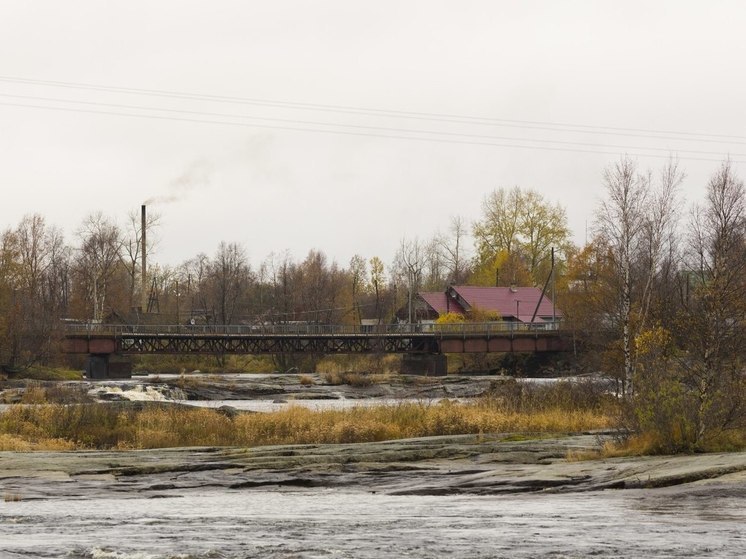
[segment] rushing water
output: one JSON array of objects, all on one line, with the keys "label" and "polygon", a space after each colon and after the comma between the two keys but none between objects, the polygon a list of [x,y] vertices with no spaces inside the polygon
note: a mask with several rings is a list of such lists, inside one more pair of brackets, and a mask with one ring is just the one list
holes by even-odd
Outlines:
[{"label": "rushing water", "polygon": [[265,558],[496,557],[744,557],[745,553],[743,493],[731,495],[726,491],[681,490],[619,491],[566,494],[529,494],[485,497],[463,496],[394,496],[333,489],[221,490],[176,494],[165,491],[159,500],[138,497],[78,499],[64,498],[0,503],[0,558],[51,557],[133,559],[192,558]]}]

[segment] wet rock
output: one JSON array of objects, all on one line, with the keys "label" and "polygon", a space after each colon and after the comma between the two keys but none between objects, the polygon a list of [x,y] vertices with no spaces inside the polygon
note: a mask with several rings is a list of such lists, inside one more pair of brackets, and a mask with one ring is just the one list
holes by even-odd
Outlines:
[{"label": "wet rock", "polygon": [[234,407],[226,405],[223,405],[215,409],[217,412],[231,419],[233,419],[242,413],[240,411]]},{"label": "wet rock", "polygon": [[655,489],[674,486],[701,487],[702,491],[715,490],[724,485],[746,493],[746,452],[689,456],[631,458],[578,461],[565,460],[568,450],[597,447],[597,437],[590,434],[564,438],[512,441],[501,436],[485,437],[464,436],[423,438],[373,443],[329,445],[293,445],[251,448],[195,448],[137,451],[0,453],[0,482],[9,490],[31,498],[50,498],[62,495],[102,495],[134,492],[182,494],[187,491],[218,487],[246,490],[262,487],[348,487],[352,490],[403,495],[441,495],[450,494],[481,495],[535,492],[563,493],[639,488]]}]

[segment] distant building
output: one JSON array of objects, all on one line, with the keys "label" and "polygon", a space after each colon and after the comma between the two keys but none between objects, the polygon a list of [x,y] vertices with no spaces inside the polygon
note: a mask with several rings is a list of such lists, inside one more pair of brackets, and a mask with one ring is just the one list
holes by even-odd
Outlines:
[{"label": "distant building", "polygon": [[[492,319],[511,322],[530,323],[544,323],[562,319],[562,312],[554,307],[553,303],[546,294],[542,297],[541,289],[534,287],[488,287],[466,286],[451,286],[444,292],[419,292],[413,304],[413,319],[418,322],[429,323],[433,322],[446,313],[460,313],[467,319],[489,316],[500,317]],[[402,311],[406,314],[407,309],[402,309],[398,315],[403,318]]]}]

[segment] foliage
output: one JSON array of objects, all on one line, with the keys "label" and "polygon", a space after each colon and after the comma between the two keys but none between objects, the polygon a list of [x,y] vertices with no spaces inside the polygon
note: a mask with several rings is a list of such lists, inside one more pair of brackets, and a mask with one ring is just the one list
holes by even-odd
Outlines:
[{"label": "foliage", "polygon": [[[631,259],[615,273],[626,278],[618,292],[628,302],[619,312],[624,336],[616,341],[623,347],[626,408],[623,425],[653,452],[674,452],[703,450],[733,439],[728,433],[742,432],[746,425],[746,379],[744,369],[746,298],[746,191],[727,161],[709,182],[707,205],[694,211],[690,228],[689,251],[683,258],[690,263],[684,274],[664,275],[666,265],[650,266],[650,242],[644,243],[643,273],[638,277],[636,285],[627,279],[639,270]],[[679,280],[680,300],[674,301],[654,289],[661,278],[671,281]],[[667,319],[667,328],[661,323],[649,325],[654,314]],[[668,305],[655,303],[667,300]]]},{"label": "foliage", "polygon": [[501,321],[502,317],[499,312],[492,310],[486,310],[481,308],[477,306],[472,306],[468,316],[469,320],[473,322],[488,322]]},{"label": "foliage", "polygon": [[442,313],[436,320],[435,323],[438,324],[451,324],[462,323],[466,320],[463,314],[454,312]]},{"label": "foliage", "polygon": [[680,369],[677,365],[676,350],[671,333],[661,326],[655,326],[639,334],[636,339],[637,355],[637,365],[633,381],[634,395],[629,405],[632,422],[630,426],[636,433],[648,433],[646,446],[649,451],[670,453],[694,450],[696,442],[696,419],[694,401],[683,382]]},{"label": "foliage", "polygon": [[513,285],[528,286],[536,284],[540,281],[532,275],[520,254],[514,253],[509,253],[505,250],[501,250],[490,257],[476,262],[469,281],[470,285],[485,286],[508,286]]},{"label": "foliage", "polygon": [[[486,196],[482,205],[483,217],[474,226],[474,235],[476,242],[477,257],[480,267],[492,262],[492,271],[501,266],[500,260],[511,262],[514,273],[517,268],[517,262],[511,261],[511,257],[518,257],[532,279],[531,284],[542,284],[547,276],[551,265],[549,255],[553,246],[561,255],[569,246],[570,233],[564,208],[547,202],[537,191],[515,187],[509,190],[502,188],[495,190]],[[500,272],[508,283],[513,279]]]}]

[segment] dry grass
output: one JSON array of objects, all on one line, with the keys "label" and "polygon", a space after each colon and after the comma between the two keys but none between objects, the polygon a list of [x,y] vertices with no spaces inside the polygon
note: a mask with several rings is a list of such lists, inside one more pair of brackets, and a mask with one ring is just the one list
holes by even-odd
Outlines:
[{"label": "dry grass", "polygon": [[316,365],[316,372],[323,374],[326,373],[342,373],[348,371],[363,371],[376,372],[372,374],[395,374],[400,370],[401,364],[401,356],[390,354],[383,354],[379,355],[337,355],[327,356],[320,360]]},{"label": "dry grass", "polygon": [[9,451],[24,452],[33,450],[33,445],[25,439],[18,436],[5,433],[0,433],[0,451]]},{"label": "dry grass", "polygon": [[314,378],[310,375],[305,374],[301,374],[298,378],[299,383],[303,386],[309,386],[315,384]]},{"label": "dry grass", "polygon": [[63,403],[82,403],[90,400],[87,395],[87,388],[81,385],[73,384],[48,383],[45,385],[38,381],[30,381],[23,390],[21,397],[21,403],[26,404]]},{"label": "dry grass", "polygon": [[55,438],[41,438],[33,442],[31,442],[20,436],[4,433],[0,433],[0,451],[4,451],[27,452],[35,450],[52,450],[56,451],[73,450],[78,446],[73,442],[65,439]]},{"label": "dry grass", "polygon": [[134,370],[154,374],[177,374],[183,370],[188,371],[198,370],[207,374],[240,373],[268,373],[274,370],[270,356],[244,355],[225,355],[221,366],[214,356],[182,355],[142,355],[136,357],[133,361]]},{"label": "dry grass", "polygon": [[603,454],[601,450],[587,449],[580,450],[570,450],[567,452],[565,457],[568,462],[579,462],[589,460],[594,460],[603,457]]},{"label": "dry grass", "polygon": [[496,406],[482,402],[462,404],[445,401],[437,404],[405,403],[392,406],[358,407],[347,410],[331,410],[313,411],[299,406],[268,414],[240,414],[233,419],[212,409],[156,405],[139,410],[122,408],[105,404],[14,406],[0,417],[0,446],[9,450],[89,448],[155,448],[189,446],[255,446],[273,444],[308,444],[366,442],[423,436],[511,432],[564,433],[609,428],[610,418],[602,414],[586,410],[548,409],[540,412],[528,413],[500,410]]},{"label": "dry grass", "polygon": [[[605,441],[600,453],[604,457],[609,458],[627,456],[660,455],[671,453],[671,448],[682,448],[683,444],[678,446],[679,440],[671,440],[658,433],[647,431],[614,441]],[[701,452],[722,452],[741,451],[746,449],[746,429],[733,429],[708,438],[697,450]]]},{"label": "dry grass", "polygon": [[330,371],[329,372],[325,372],[320,375],[326,384],[333,385],[340,385],[345,384],[356,387],[365,387],[373,384],[374,379],[380,381],[384,375],[371,375],[366,373]]}]

